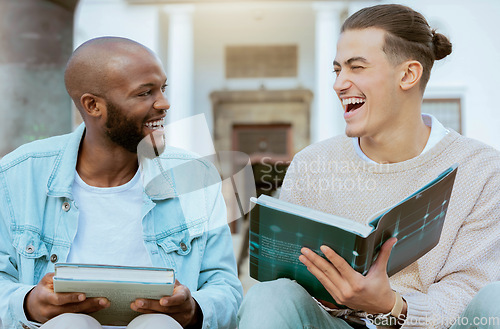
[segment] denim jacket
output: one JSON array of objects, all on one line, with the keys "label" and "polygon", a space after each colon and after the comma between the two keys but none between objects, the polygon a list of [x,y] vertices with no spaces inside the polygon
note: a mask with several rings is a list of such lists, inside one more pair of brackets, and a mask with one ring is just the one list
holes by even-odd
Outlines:
[{"label": "denim jacket", "polygon": [[[141,169],[145,190],[143,197],[142,216],[144,242],[154,266],[174,268],[179,281],[190,289],[193,297],[199,304],[203,314],[203,328],[236,328],[236,314],[242,299],[242,288],[237,276],[230,232],[226,223],[226,210],[220,189],[220,180],[212,165],[183,150],[170,148]],[[72,193],[78,150],[85,128],[83,124],[72,133],[26,144],[4,157],[0,162],[0,328],[26,328],[30,326],[23,309],[25,296],[45,274],[54,271],[54,264],[66,260],[78,226],[79,210],[73,199]]]}]

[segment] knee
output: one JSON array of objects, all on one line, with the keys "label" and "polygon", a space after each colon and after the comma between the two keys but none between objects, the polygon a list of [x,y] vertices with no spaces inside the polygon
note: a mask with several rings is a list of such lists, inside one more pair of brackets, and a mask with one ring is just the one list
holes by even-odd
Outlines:
[{"label": "knee", "polygon": [[295,282],[288,279],[277,279],[279,280],[259,283],[251,288],[246,295],[238,314],[238,327],[241,329],[251,329],[258,328],[262,329],[287,328],[318,328],[323,326],[313,324],[318,323],[322,323],[324,316],[331,317],[322,309],[321,309],[304,288]]},{"label": "knee", "polygon": [[132,320],[127,327],[127,329],[139,329],[154,328],[177,329],[182,329],[182,326],[174,319],[170,316],[165,314],[144,314],[140,315]]},{"label": "knee", "polygon": [[245,299],[249,301],[256,300],[260,302],[273,303],[277,300],[283,301],[284,300],[289,300],[306,297],[310,298],[309,294],[297,283],[288,279],[279,279],[274,281],[263,282],[255,285],[250,289],[245,297]]},{"label": "knee", "polygon": [[481,316],[498,316],[500,313],[500,281],[494,282],[482,288],[474,297],[470,304],[468,308],[469,309]]},{"label": "knee", "polygon": [[69,328],[102,329],[102,327],[99,322],[92,317],[88,315],[84,314],[70,313],[64,313],[48,321],[44,326],[45,327],[56,328],[60,329]]},{"label": "knee", "polygon": [[293,308],[294,305],[298,305],[304,300],[311,301],[311,297],[304,288],[295,282],[288,279],[278,279],[278,280],[259,283],[253,286],[247,293],[243,301],[240,311],[247,310],[257,311],[260,315],[262,310],[271,311],[277,308]]}]

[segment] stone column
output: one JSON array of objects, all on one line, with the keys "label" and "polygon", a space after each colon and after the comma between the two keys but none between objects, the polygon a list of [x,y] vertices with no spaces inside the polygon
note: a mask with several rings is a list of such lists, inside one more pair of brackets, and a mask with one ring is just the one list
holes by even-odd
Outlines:
[{"label": "stone column", "polygon": [[[193,107],[194,66],[193,25],[192,18],[195,7],[192,5],[164,5],[164,11],[169,15],[167,63],[167,71],[168,95],[171,106],[168,116],[170,123],[190,117],[194,114]],[[190,128],[181,132],[172,133],[175,129],[166,132],[170,145],[187,145],[197,142],[192,138],[193,134]]]},{"label": "stone column", "polygon": [[336,52],[336,47],[341,25],[340,19],[342,11],[345,7],[345,4],[341,2],[314,2],[313,7],[316,13],[315,42],[315,60],[316,82],[311,124],[311,138],[313,143],[343,133],[345,128],[345,124],[341,105],[333,89],[335,78],[333,71],[333,62]]},{"label": "stone column", "polygon": [[0,100],[0,157],[22,144],[37,139],[65,133],[71,131],[71,101],[65,90],[63,76],[64,69],[72,50],[73,17],[77,0],[62,1],[32,0],[0,0]]}]

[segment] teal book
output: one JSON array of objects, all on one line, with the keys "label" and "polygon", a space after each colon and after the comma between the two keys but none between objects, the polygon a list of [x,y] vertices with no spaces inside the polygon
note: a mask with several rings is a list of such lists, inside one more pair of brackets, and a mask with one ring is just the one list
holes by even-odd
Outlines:
[{"label": "teal book", "polygon": [[344,218],[262,195],[258,199],[252,198],[253,208],[250,215],[250,277],[260,281],[267,281],[279,278],[287,278],[295,280],[300,284],[313,296],[319,299],[335,302],[322,285],[299,260],[301,247],[307,247],[324,257],[319,248],[322,244],[329,246],[341,256],[358,272],[366,274],[374,262],[383,243],[393,236],[399,240],[392,250],[387,269],[389,276],[393,275],[421,257],[438,244],[452,192],[458,165],[454,165],[443,172],[435,179],[402,201],[371,216],[366,225]]},{"label": "teal book", "polygon": [[111,303],[110,307],[90,314],[103,325],[126,325],[134,318],[143,313],[135,312],[130,308],[130,304],[138,298],[154,299],[158,300],[162,297],[172,295],[175,282],[175,273],[173,269],[166,268],[148,267],[117,266],[88,264],[59,263],[55,265],[54,286],[54,292],[78,292],[85,293],[87,297],[106,297]]}]

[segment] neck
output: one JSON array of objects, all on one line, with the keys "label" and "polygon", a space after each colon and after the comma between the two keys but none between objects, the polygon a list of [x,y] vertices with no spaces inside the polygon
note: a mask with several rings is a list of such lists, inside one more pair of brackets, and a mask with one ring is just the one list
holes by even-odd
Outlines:
[{"label": "neck", "polygon": [[405,118],[399,122],[395,122],[393,125],[394,128],[383,132],[373,136],[364,136],[359,139],[361,149],[366,156],[378,163],[395,163],[405,161],[413,158],[421,154],[428,140],[430,134],[431,128],[425,125],[421,117],[420,111],[417,116],[410,118]]},{"label": "neck", "polygon": [[99,144],[86,133],[80,145],[76,170],[83,181],[92,186],[99,187],[113,187],[123,185],[132,179],[138,170],[138,163],[137,154],[130,152],[119,146],[114,146]]}]

